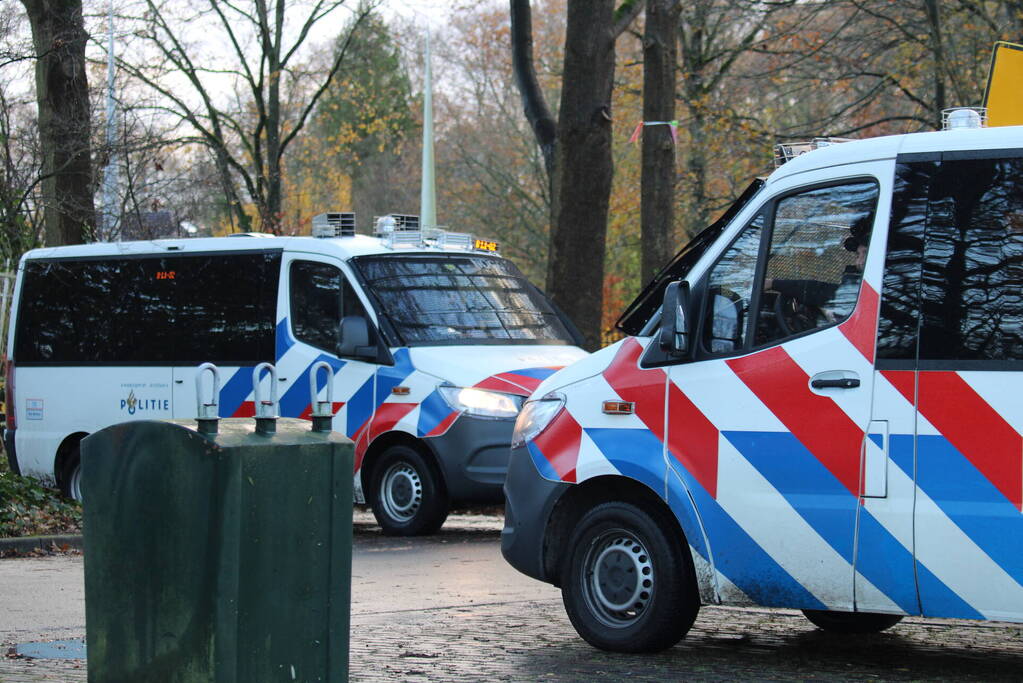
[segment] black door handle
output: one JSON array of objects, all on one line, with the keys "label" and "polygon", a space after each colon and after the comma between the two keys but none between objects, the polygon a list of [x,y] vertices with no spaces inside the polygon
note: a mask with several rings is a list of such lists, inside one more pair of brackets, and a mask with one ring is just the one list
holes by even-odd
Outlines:
[{"label": "black door handle", "polygon": [[811,386],[816,389],[831,388],[855,388],[860,386],[860,380],[857,378],[837,378],[833,379],[812,379]]}]

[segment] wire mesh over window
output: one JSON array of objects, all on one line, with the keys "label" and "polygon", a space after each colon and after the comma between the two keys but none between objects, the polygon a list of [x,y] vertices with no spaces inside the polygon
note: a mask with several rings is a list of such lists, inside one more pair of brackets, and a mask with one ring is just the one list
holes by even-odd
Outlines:
[{"label": "wire mesh over window", "polygon": [[765,276],[765,289],[773,294],[762,297],[763,314],[756,342],[763,343],[839,322],[852,314],[857,298],[877,203],[878,189],[874,182],[863,182],[815,189],[783,198],[777,203]]},{"label": "wire mesh over window", "polygon": [[387,317],[406,345],[452,343],[571,343],[571,335],[547,299],[527,281],[512,263],[500,258],[471,255],[390,255],[358,258],[357,265],[379,305],[379,312]]}]

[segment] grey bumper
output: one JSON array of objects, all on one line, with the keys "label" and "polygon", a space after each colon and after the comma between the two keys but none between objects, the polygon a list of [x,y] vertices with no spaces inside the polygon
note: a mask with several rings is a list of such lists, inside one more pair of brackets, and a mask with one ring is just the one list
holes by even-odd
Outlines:
[{"label": "grey bumper", "polygon": [[503,496],[502,490],[508,466],[511,439],[514,420],[485,419],[462,414],[443,435],[426,439],[442,469],[449,495],[453,502],[500,502]]},{"label": "grey bumper", "polygon": [[521,572],[533,578],[550,583],[557,583],[557,577],[547,576],[544,565],[545,536],[549,519],[557,501],[570,485],[565,483],[549,481],[540,476],[525,447],[513,449],[504,488],[506,500],[505,509],[505,525],[502,531],[502,554],[511,565]]}]

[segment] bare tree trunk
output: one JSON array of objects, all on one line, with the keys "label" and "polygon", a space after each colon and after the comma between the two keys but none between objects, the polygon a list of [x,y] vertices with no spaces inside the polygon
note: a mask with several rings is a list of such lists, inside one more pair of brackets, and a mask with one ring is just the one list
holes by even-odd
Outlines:
[{"label": "bare tree trunk", "polygon": [[542,154],[549,182],[553,179],[557,136],[557,125],[544,98],[538,82],[534,68],[531,11],[529,0],[510,0],[511,38],[513,71],[522,99],[525,116],[533,130]]},{"label": "bare tree trunk", "polygon": [[546,289],[554,301],[575,323],[585,338],[585,346],[592,351],[601,347],[602,303],[606,230],[613,169],[611,150],[611,98],[614,70],[613,0],[568,0],[564,71],[559,114],[552,211],[553,217]]},{"label": "bare tree trunk", "polygon": [[945,65],[945,59],[940,16],[940,10],[936,0],[924,0],[924,4],[928,22],[928,30],[929,40],[934,62],[933,69],[934,105],[935,111],[931,113],[935,117],[935,127],[940,130],[942,111],[947,107],[946,100],[945,80],[943,72]]},{"label": "bare tree trunk", "polygon": [[90,109],[85,57],[86,34],[84,29],[81,0],[22,0],[31,23],[36,60],[36,83],[39,114],[39,128],[43,157],[43,195],[46,244],[50,246],[81,243],[92,236],[95,223],[95,210],[93,200],[90,137]]},{"label": "bare tree trunk", "polygon": [[[643,282],[649,282],[674,253],[673,227],[674,223],[675,146],[671,130],[666,125],[644,128],[642,142],[641,196],[641,277]],[[676,31],[680,10],[678,0],[647,0],[643,44],[643,120],[648,121],[670,121],[675,119],[675,65],[677,53]]]}]

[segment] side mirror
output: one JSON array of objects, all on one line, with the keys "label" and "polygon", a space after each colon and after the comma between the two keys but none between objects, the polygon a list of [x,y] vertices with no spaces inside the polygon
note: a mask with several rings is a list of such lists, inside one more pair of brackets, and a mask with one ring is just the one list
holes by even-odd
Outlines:
[{"label": "side mirror", "polygon": [[364,317],[355,315],[342,318],[340,325],[340,341],[338,350],[339,356],[375,356],[375,349],[369,346],[369,325]]},{"label": "side mirror", "polygon": [[689,286],[686,281],[671,282],[666,288],[662,305],[659,344],[662,350],[671,355],[680,356],[686,354],[689,348],[689,333],[687,317],[687,312],[689,308]]}]

